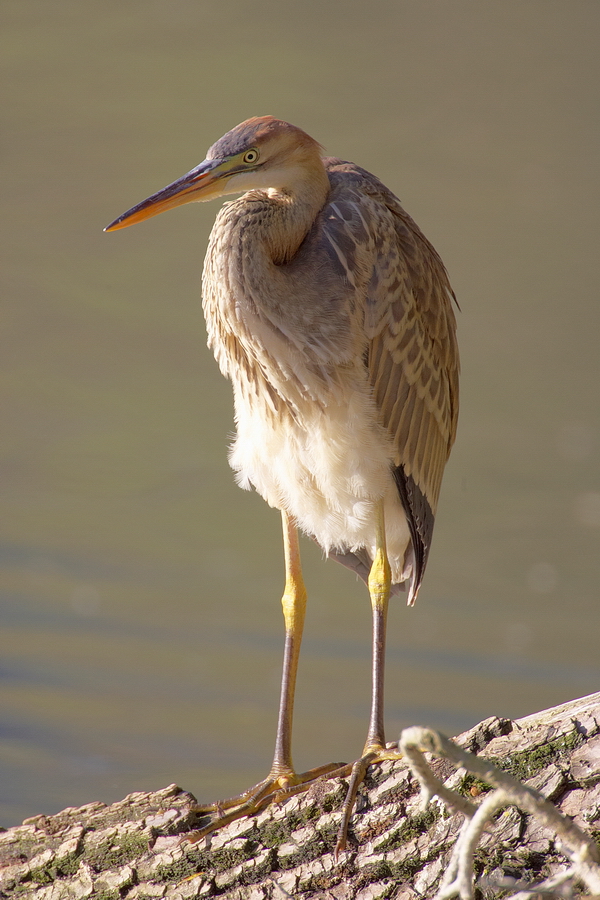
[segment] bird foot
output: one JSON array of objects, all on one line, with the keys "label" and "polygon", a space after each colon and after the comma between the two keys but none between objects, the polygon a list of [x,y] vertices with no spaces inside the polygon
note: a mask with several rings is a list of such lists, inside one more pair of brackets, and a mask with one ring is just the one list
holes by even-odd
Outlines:
[{"label": "bird foot", "polygon": [[271,804],[281,804],[295,795],[306,791],[320,779],[329,780],[337,778],[349,778],[348,788],[342,809],[342,819],[338,832],[334,854],[335,858],[346,849],[348,825],[355,806],[358,789],[371,765],[392,759],[399,759],[401,754],[391,745],[386,748],[375,749],[366,753],[352,764],[332,763],[317,767],[299,775],[295,774],[278,775],[272,774],[253,787],[239,795],[222,801],[206,805],[199,805],[192,808],[194,813],[210,815],[212,820],[204,826],[184,836],[182,842],[195,844],[205,837],[225,827],[238,819],[255,815]]},{"label": "bird foot", "polygon": [[367,751],[351,765],[345,767],[345,774],[350,776],[348,787],[342,810],[342,819],[338,830],[334,857],[336,861],[340,853],[346,849],[348,828],[351,816],[354,810],[358,790],[365,777],[370,766],[389,760],[396,760],[402,758],[397,744],[390,744],[385,747],[377,747]]},{"label": "bird foot", "polygon": [[273,773],[253,787],[239,795],[211,804],[191,807],[193,812],[213,816],[207,825],[184,836],[183,842],[196,843],[203,838],[241,818],[255,815],[272,803],[279,804],[299,793],[306,791],[320,778],[342,777],[350,773],[351,765],[343,763],[330,763],[310,770],[299,775],[294,773],[279,775]]}]

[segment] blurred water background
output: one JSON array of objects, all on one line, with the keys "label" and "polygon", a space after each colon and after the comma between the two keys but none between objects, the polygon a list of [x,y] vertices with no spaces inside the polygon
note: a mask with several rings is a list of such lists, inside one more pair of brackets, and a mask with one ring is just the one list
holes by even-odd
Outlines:
[{"label": "blurred water background", "polygon": [[[280,517],[257,497],[236,488],[225,457],[233,426],[230,390],[207,349],[200,305],[200,270],[216,204],[191,205],[123,232],[105,236],[101,228],[121,212],[200,162],[212,141],[250,115],[274,114],[304,128],[334,154],[368,167],[394,190],[442,254],[460,302],[459,331],[463,365],[460,433],[445,478],[429,569],[415,610],[395,603],[390,619],[386,714],[390,739],[406,724],[428,724],[453,734],[492,714],[517,717],[598,689],[600,681],[600,395],[598,223],[600,175],[600,6],[583,0],[387,0],[330,2],[275,0],[132,0],[76,1],[4,0],[0,6],[2,175],[0,547],[0,823],[11,826],[27,815],[178,783],[205,801],[231,795],[265,776],[271,758],[282,650]],[[309,608],[297,695],[294,757],[299,768],[356,756],[363,745],[369,706],[369,602],[362,584],[303,541]]]}]

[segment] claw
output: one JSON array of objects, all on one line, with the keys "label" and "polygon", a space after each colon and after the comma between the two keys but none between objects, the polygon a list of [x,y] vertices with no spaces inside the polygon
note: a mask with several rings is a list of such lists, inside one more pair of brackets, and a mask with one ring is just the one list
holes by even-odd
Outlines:
[{"label": "claw", "polygon": [[339,778],[349,778],[348,788],[342,809],[342,818],[337,836],[334,857],[336,861],[347,845],[347,833],[350,820],[355,807],[358,789],[363,781],[370,766],[385,760],[400,759],[401,755],[397,751],[386,749],[371,751],[351,764],[343,763],[330,763],[296,776],[269,776],[247,791],[235,797],[209,804],[194,806],[192,811],[201,814],[212,814],[213,818],[207,825],[183,836],[181,842],[194,844],[240,818],[256,815],[271,804],[283,804],[292,797],[307,791],[320,780],[331,780]]},{"label": "claw", "polygon": [[280,804],[294,796],[307,790],[317,781],[322,778],[344,777],[349,773],[351,767],[344,763],[331,763],[313,769],[300,775],[269,776],[247,791],[235,797],[209,804],[194,806],[191,810],[196,813],[213,814],[213,818],[206,826],[183,836],[181,842],[196,843],[205,837],[241,818],[255,815],[271,803]]}]

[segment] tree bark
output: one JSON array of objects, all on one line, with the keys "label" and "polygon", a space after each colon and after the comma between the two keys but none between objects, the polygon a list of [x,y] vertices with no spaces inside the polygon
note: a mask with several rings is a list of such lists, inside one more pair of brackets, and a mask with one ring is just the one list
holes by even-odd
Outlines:
[{"label": "tree bark", "polygon": [[[181,838],[199,825],[194,796],[173,785],[155,793],[135,793],[110,806],[99,802],[65,810],[53,816],[36,816],[0,834],[0,898],[39,900],[136,900],[222,897],[226,900],[273,900],[291,895],[306,900],[360,900],[433,898],[438,889],[464,816],[449,811],[436,799],[422,809],[419,786],[405,759],[373,766],[360,790],[357,810],[352,817],[347,850],[335,860],[334,849],[346,784],[342,781],[322,781],[279,806],[271,806],[253,818],[239,820],[193,846]],[[491,718],[455,739],[462,748],[494,761],[525,784],[536,788],[597,841],[600,837],[600,697],[598,693],[516,721]],[[500,883],[532,884],[552,877],[569,867],[554,833],[532,816],[512,806],[500,813],[490,830],[484,833],[474,860],[475,875],[483,877],[477,897],[497,898]],[[442,759],[429,762],[439,779],[477,804],[489,787]]]}]

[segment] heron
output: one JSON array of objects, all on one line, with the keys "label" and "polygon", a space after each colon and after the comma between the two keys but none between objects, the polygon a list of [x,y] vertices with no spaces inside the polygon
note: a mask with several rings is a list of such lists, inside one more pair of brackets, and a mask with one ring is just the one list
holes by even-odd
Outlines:
[{"label": "heron", "polygon": [[[233,384],[236,433],[229,460],[241,488],[254,489],[282,515],[286,583],[282,598],[285,632],[283,671],[273,762],[267,778],[237,797],[196,809],[212,819],[193,836],[197,840],[241,816],[250,815],[324,777],[350,776],[335,853],[343,850],[357,791],[370,765],[395,755],[386,743],[384,725],[384,669],[387,614],[390,596],[406,590],[408,606],[415,602],[427,564],[442,476],[457,431],[459,363],[452,289],[441,258],[396,197],[379,179],[354,163],[324,156],[323,147],[302,129],[269,115],[244,120],[210,147],[203,163],[118,217],[104,230],[113,232],[183,204],[242,194],[221,207],[210,235],[203,271],[203,304],[209,343],[223,375]],[[363,753],[352,765],[333,763],[298,774],[292,760],[292,725],[295,687],[307,599],[300,561],[298,530],[312,537],[327,555],[353,570],[367,584],[372,610],[372,683],[370,716]]]}]

